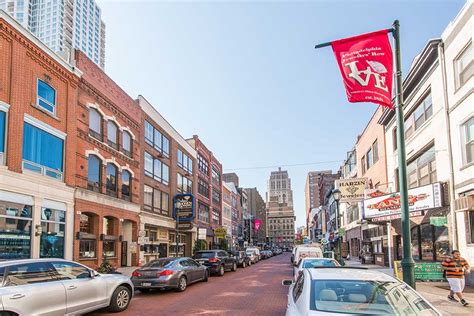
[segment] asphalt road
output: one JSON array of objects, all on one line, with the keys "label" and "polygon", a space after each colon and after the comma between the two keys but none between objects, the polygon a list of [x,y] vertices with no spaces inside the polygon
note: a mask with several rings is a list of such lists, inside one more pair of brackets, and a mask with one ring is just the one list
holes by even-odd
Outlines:
[{"label": "asphalt road", "polygon": [[290,252],[282,254],[260,262],[244,269],[240,268],[235,272],[226,272],[223,277],[212,276],[207,283],[202,282],[191,285],[182,293],[171,291],[158,291],[147,293],[141,293],[137,291],[128,309],[120,314],[95,313],[90,315],[213,315],[284,315],[286,311],[288,288],[281,284],[281,280],[292,278],[292,267],[290,263]]}]

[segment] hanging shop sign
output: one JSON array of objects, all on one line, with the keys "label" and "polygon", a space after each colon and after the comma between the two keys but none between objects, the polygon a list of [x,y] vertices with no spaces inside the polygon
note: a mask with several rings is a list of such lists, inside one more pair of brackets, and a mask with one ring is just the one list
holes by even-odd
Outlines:
[{"label": "hanging shop sign", "polygon": [[191,194],[176,194],[173,199],[173,212],[174,218],[178,221],[191,221],[195,218],[194,205],[194,196]]},{"label": "hanging shop sign", "polygon": [[220,227],[222,228],[218,228],[214,229],[214,233],[217,238],[225,238],[227,234],[227,229],[224,227]]},{"label": "hanging shop sign", "polygon": [[[440,182],[408,190],[408,196],[409,212],[417,212],[430,209],[437,208],[442,206],[442,191]],[[398,215],[401,213],[400,204],[400,196],[399,192],[389,194],[364,200],[364,219],[376,218],[385,216]]]},{"label": "hanging shop sign", "polygon": [[337,189],[341,192],[340,202],[358,202],[364,200],[365,196],[365,191],[367,178],[353,178],[351,179],[342,179],[336,180],[335,185]]}]

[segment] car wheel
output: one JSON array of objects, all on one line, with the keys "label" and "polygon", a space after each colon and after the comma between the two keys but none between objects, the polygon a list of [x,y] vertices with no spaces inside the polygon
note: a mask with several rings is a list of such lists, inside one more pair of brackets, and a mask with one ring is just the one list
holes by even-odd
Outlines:
[{"label": "car wheel", "polygon": [[182,292],[186,290],[187,286],[187,281],[186,277],[182,276],[181,276],[178,282],[177,292],[178,290],[178,292]]},{"label": "car wheel", "polygon": [[234,263],[233,264],[231,271],[234,272],[237,270],[237,265],[238,264]]},{"label": "car wheel", "polygon": [[225,272],[224,266],[222,264],[219,268],[218,274],[219,276],[223,276]]},{"label": "car wheel", "polygon": [[112,295],[110,304],[108,309],[112,312],[121,312],[127,309],[128,306],[131,300],[131,290],[125,286],[122,285],[117,288]]},{"label": "car wheel", "polygon": [[209,273],[206,269],[205,274],[203,281],[204,282],[208,282],[209,278]]}]

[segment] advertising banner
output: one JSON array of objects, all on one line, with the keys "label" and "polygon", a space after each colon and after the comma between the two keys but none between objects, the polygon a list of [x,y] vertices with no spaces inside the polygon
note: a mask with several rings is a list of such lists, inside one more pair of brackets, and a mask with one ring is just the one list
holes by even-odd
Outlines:
[{"label": "advertising banner", "polygon": [[[442,205],[442,199],[441,184],[439,183],[432,184],[408,190],[408,196],[409,212],[416,212],[429,209],[441,207]],[[386,216],[398,215],[401,213],[400,206],[400,196],[399,192],[389,194],[364,200],[364,219],[383,217]]]},{"label": "advertising banner", "polygon": [[364,200],[365,196],[366,178],[352,178],[350,179],[340,179],[335,181],[335,186],[341,193],[341,197],[340,202],[358,202]]}]

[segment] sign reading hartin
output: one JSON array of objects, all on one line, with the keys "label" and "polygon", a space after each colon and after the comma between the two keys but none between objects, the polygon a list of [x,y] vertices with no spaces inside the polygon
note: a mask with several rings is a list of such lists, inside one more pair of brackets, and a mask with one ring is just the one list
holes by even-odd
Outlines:
[{"label": "sign reading hartin", "polygon": [[194,205],[194,196],[191,194],[176,194],[173,199],[173,214],[174,218],[178,221],[191,221],[195,218]]}]

